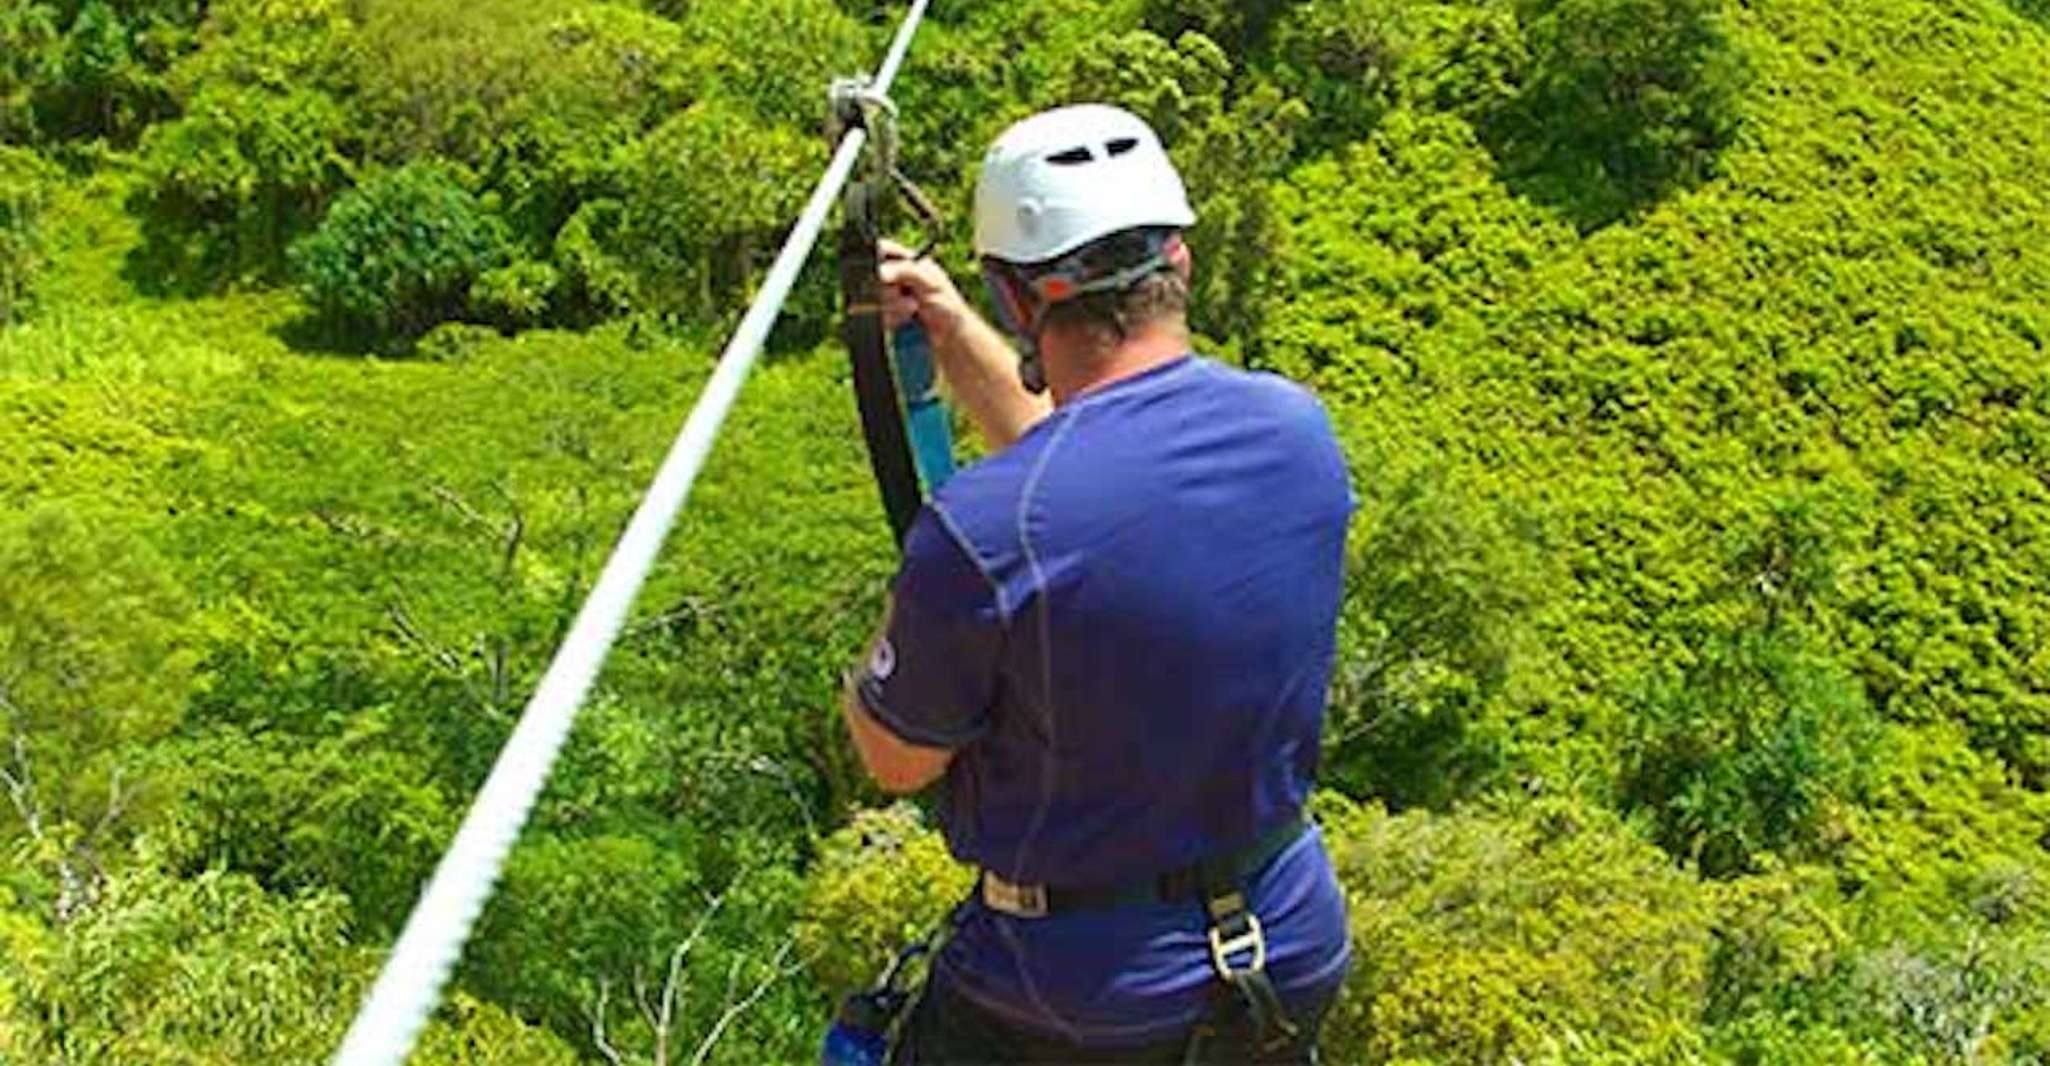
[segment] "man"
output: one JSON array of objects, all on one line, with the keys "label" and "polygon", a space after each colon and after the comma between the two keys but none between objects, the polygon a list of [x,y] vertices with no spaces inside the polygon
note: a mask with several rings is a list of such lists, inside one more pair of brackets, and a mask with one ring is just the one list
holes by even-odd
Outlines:
[{"label": "man", "polygon": [[1196,221],[1181,180],[1148,125],[1119,109],[1091,105],[1042,114],[1009,130],[986,157],[977,194],[977,243],[993,298],[1021,352],[972,311],[941,268],[890,249],[883,276],[894,320],[920,319],[954,395],[986,436],[993,456],[956,476],[928,505],[910,534],[882,636],[850,680],[844,714],[865,765],[884,788],[904,794],[944,779],[943,823],[952,851],[982,875],[900,1037],[898,1063],[1313,1062],[1316,1026],[1349,965],[1343,901],[1318,834],[1302,820],[1318,759],[1351,501],[1347,472],[1320,405],[1306,392],[1275,377],[1241,372],[1191,355],[1185,317],[1192,257],[1180,234]]}]

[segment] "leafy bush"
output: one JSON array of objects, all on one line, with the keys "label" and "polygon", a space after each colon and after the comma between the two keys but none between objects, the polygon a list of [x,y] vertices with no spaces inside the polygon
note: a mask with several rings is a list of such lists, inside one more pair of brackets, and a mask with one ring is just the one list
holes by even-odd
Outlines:
[{"label": "leafy bush", "polygon": [[1702,1006],[1713,913],[1698,885],[1599,808],[1556,799],[1519,803],[1514,813],[1408,814],[1395,816],[1326,796],[1323,822],[1349,903],[1355,970],[1334,1011],[1323,1046],[1333,1059],[1348,1062],[1686,1062],[1699,1057],[1696,1021]]},{"label": "leafy bush", "polygon": [[192,607],[135,529],[88,503],[52,499],[0,513],[0,746],[10,800],[0,825],[20,829],[37,872],[47,875],[51,911],[63,921],[90,907],[109,866],[157,798],[137,756],[176,727],[193,682],[195,657],[189,643]]},{"label": "leafy bush", "polygon": [[184,116],[147,130],[138,152],[139,179],[130,206],[143,220],[143,240],[129,267],[147,291],[199,291],[231,284],[282,280],[288,245],[319,222],[331,197],[348,183],[354,170],[356,128],[340,98],[342,69],[353,29],[340,0],[234,1],[213,5],[202,31],[203,46],[172,71]]},{"label": "leafy bush", "polygon": [[1301,3],[1290,8],[1277,27],[1273,47],[1275,73],[1283,87],[1306,104],[1309,116],[1305,147],[1333,149],[1355,142],[1368,134],[1395,99],[1398,69],[1402,61],[1401,26],[1404,5],[1397,0],[1341,0],[1335,3]]},{"label": "leafy bush", "polygon": [[546,317],[552,296],[560,283],[560,273],[548,263],[522,259],[505,266],[484,272],[471,287],[467,302],[475,312],[507,328],[517,329],[540,324]]},{"label": "leafy bush", "polygon": [[826,838],[809,878],[809,888],[798,931],[820,983],[839,996],[868,986],[903,947],[931,935],[968,892],[973,872],[953,860],[939,835],[923,825],[915,807],[901,803],[891,808],[858,812],[850,823]]},{"label": "leafy bush", "polygon": [[1466,511],[1467,500],[1436,471],[1413,471],[1364,485],[1363,517],[1352,548],[1325,746],[1326,783],[1356,797],[1373,796],[1397,807],[1426,805],[1441,809],[1487,788],[1506,757],[1499,713],[1504,688],[1522,641],[1534,584],[1530,566],[1492,516]]},{"label": "leafy bush", "polygon": [[1277,21],[1298,8],[1313,5],[1293,4],[1286,0],[1198,0],[1194,2],[1173,2],[1169,0],[1142,0],[1142,15],[1147,28],[1169,39],[1175,39],[1188,32],[1200,33],[1219,43],[1235,55],[1256,53]]},{"label": "leafy bush", "polygon": [[0,145],[31,143],[36,137],[36,120],[33,104],[48,52],[59,33],[57,14],[49,5],[41,3],[14,3],[0,9]]},{"label": "leafy bush", "polygon": [[43,264],[44,246],[42,219],[56,171],[29,150],[0,146],[0,329],[24,317],[33,302],[37,277]]},{"label": "leafy bush", "polygon": [[509,259],[508,237],[504,227],[444,166],[425,162],[376,176],[338,200],[316,232],[294,245],[289,256],[306,299],[314,309],[370,345],[408,344],[433,325],[463,313],[474,282]]},{"label": "leafy bush", "polygon": [[725,0],[719,4],[691,3],[679,21],[688,40],[710,62],[705,90],[731,106],[746,109],[770,126],[814,135],[824,117],[825,103],[821,94],[834,77],[871,68],[882,50],[834,0]]},{"label": "leafy bush", "polygon": [[36,104],[38,132],[49,138],[105,137],[116,144],[130,145],[145,126],[174,113],[173,96],[166,76],[174,61],[191,49],[206,4],[197,0],[146,0],[140,3],[88,0],[60,5],[69,9],[69,25],[47,52]]},{"label": "leafy bush", "polygon": [[779,247],[782,231],[804,195],[802,178],[821,157],[817,142],[762,123],[725,104],[709,101],[696,104],[663,124],[627,151],[619,178],[620,198],[587,201],[558,238],[556,253],[571,289],[592,307],[708,319],[727,313]]},{"label": "leafy bush", "polygon": [[344,734],[310,743],[225,732],[160,748],[152,764],[177,795],[152,835],[155,854],[173,872],[196,875],[212,868],[253,875],[269,890],[288,895],[330,888],[344,892],[356,928],[394,934],[455,827],[457,814],[422,762],[395,748],[388,711],[372,710],[355,715]]},{"label": "leafy bush", "polygon": [[464,165],[478,174],[524,247],[541,253],[583,199],[604,193],[616,178],[620,149],[691,101],[704,79],[705,56],[688,47],[681,28],[629,6],[519,0],[438,0],[429,4],[376,4],[366,22],[354,74],[361,92],[356,105],[367,118],[369,155],[394,167],[431,153]]},{"label": "leafy bush", "polygon": [[[101,906],[72,926],[31,939],[32,951],[7,958],[16,984],[14,1008],[0,1020],[0,1040],[19,1039],[28,1061],[58,1061],[98,1066],[144,1061],[205,1065],[296,1060],[310,1048],[336,1045],[375,969],[376,956],[347,942],[346,902],[333,893],[310,893],[291,898],[271,897],[247,877],[212,872],[182,881],[144,867],[114,880]],[[424,1047],[465,1047],[465,1061],[534,1063],[565,1066],[574,1060],[558,1040],[459,994],[424,1036]]]},{"label": "leafy bush", "polygon": [[1837,811],[1861,799],[1875,721],[1861,690],[1843,671],[1805,651],[1780,632],[1739,632],[1710,634],[1695,647],[1695,665],[1654,678],[1633,708],[1633,739],[1625,762],[1623,793],[1626,806],[1647,808],[1657,823],[1659,842],[1677,857],[1697,863],[1705,873],[1717,877],[1754,868],[1763,852],[1803,858],[1816,854]]},{"label": "leafy bush", "polygon": [[1739,119],[1738,103],[1746,83],[1746,69],[1722,28],[1715,5],[1707,0],[1530,0],[1520,8],[1532,62],[1529,80],[1514,105],[1487,125],[1510,173],[1526,180],[1534,194],[1562,205],[1585,226],[1606,222],[1672,186],[1697,183],[1713,173],[1717,153],[1733,139]]}]

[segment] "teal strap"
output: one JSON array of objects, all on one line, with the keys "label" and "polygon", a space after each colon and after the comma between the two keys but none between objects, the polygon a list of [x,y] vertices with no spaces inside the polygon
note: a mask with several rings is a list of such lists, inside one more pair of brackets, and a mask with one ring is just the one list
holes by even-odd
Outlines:
[{"label": "teal strap", "polygon": [[910,441],[920,476],[928,496],[937,492],[955,473],[950,418],[941,400],[928,336],[922,326],[914,320],[898,328],[893,337],[897,382],[905,403]]}]

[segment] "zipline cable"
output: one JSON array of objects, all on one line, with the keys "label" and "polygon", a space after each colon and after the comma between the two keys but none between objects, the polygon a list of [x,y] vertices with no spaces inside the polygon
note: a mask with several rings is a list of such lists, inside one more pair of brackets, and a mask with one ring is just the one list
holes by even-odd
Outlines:
[{"label": "zipline cable", "polygon": [[[868,140],[867,130],[849,129],[644,497],[420,898],[334,1058],[334,1066],[401,1066],[429,1017],[570,732],[575,716],[602,666],[768,336],[844,185],[850,178]],[[931,0],[914,0],[872,84],[887,93],[904,61]]]}]

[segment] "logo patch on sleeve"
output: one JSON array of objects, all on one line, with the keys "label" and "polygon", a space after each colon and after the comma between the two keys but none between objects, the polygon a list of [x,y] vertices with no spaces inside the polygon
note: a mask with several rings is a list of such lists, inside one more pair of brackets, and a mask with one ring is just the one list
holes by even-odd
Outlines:
[{"label": "logo patch on sleeve", "polygon": [[872,653],[868,667],[871,677],[878,682],[887,681],[893,674],[898,661],[893,645],[887,636],[878,641]]}]

